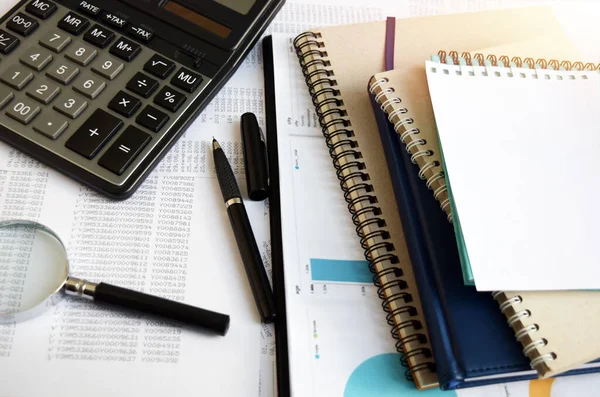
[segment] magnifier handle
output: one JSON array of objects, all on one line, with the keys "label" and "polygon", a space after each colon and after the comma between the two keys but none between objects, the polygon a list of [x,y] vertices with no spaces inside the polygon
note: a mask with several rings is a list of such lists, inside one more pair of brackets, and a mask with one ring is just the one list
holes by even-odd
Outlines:
[{"label": "magnifier handle", "polygon": [[93,298],[97,301],[101,301],[144,312],[150,314],[157,315],[184,323],[198,326],[213,331],[222,336],[226,335],[229,328],[230,320],[229,315],[219,313],[195,307],[185,304],[104,283],[100,283],[96,286]]}]

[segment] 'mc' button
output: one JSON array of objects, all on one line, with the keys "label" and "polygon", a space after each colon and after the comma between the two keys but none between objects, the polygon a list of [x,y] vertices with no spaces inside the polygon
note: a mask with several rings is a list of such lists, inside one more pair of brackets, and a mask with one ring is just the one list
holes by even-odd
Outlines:
[{"label": "'mc' button", "polygon": [[188,70],[189,69],[181,68],[171,80],[171,84],[181,89],[191,93],[199,86],[202,81],[202,77],[199,75]]},{"label": "'mc' button", "polygon": [[29,13],[42,19],[45,19],[52,15],[57,8],[55,4],[49,1],[37,0],[33,0],[27,5],[26,10]]}]

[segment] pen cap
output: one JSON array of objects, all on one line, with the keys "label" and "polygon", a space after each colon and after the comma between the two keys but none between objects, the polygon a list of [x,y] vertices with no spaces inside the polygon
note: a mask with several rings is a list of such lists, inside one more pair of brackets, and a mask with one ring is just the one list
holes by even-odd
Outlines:
[{"label": "pen cap", "polygon": [[267,152],[266,143],[263,134],[256,117],[253,113],[244,113],[241,117],[241,130],[244,159],[248,196],[252,201],[261,201],[265,199],[269,196],[269,177],[267,159]]}]

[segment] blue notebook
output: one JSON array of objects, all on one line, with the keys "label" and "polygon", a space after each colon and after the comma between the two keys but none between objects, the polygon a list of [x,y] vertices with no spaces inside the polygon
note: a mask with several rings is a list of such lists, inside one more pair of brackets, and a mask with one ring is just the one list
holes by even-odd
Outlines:
[{"label": "blue notebook", "polygon": [[[388,117],[375,100],[375,95],[370,96],[393,185],[394,192],[405,233],[419,293],[421,297],[440,386],[444,390],[479,386],[489,384],[538,378],[537,372],[532,369],[528,357],[523,354],[521,344],[516,341],[514,331],[507,325],[505,316],[500,312],[497,303],[488,292],[477,292],[475,288],[464,284],[456,238],[453,227],[423,180],[419,179],[419,167],[411,159]],[[598,371],[598,367],[592,363],[562,374],[571,375]]]}]

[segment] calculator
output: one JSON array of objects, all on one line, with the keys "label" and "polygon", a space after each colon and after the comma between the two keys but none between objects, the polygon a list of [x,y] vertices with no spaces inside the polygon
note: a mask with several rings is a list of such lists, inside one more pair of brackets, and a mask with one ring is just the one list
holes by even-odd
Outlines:
[{"label": "calculator", "polygon": [[131,196],[187,128],[237,69],[283,4],[285,0],[26,0],[20,2],[0,20],[0,139],[34,158],[113,199],[125,199]]}]

